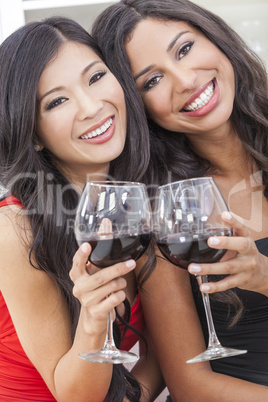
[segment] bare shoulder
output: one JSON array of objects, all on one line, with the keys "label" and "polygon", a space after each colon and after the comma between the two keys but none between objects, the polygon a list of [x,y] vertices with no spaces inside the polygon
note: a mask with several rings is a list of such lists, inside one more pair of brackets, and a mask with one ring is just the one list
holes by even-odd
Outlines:
[{"label": "bare shoulder", "polygon": [[32,233],[27,215],[21,207],[12,205],[0,208],[0,251],[1,255],[0,264],[0,290],[3,294],[6,300],[10,300],[11,303],[18,298],[18,294],[30,303],[37,297],[40,299],[44,296],[46,300],[46,294],[45,290],[58,295],[58,289],[54,282],[47,273],[40,269],[35,268],[30,260],[30,250],[32,242]]},{"label": "bare shoulder", "polygon": [[67,351],[71,344],[70,319],[65,299],[54,280],[45,272],[41,269],[36,269],[29,260],[29,254],[32,238],[30,225],[24,211],[18,207],[14,208],[2,207],[0,211],[0,223],[1,227],[0,236],[0,290],[3,296],[13,322],[20,341],[27,355],[43,377],[51,389],[53,389],[53,372],[60,357]]},{"label": "bare shoulder", "polygon": [[[27,217],[24,212],[23,209],[18,206],[13,205],[0,208],[0,225],[1,229],[0,234],[0,249],[1,255],[0,268],[0,272],[5,270],[7,275],[10,271],[10,265],[16,261],[26,259],[29,253],[29,250],[32,238],[30,227]],[[14,269],[16,269],[17,265],[15,262]]]},{"label": "bare shoulder", "polygon": [[32,242],[32,233],[29,221],[25,212],[21,207],[12,205],[0,208],[0,251],[1,255],[0,264],[0,290],[8,295],[21,289],[25,291],[32,289],[28,296],[30,295],[34,296],[34,289],[37,289],[38,293],[41,289],[56,287],[50,276],[40,269],[36,269],[31,263],[29,255]]},{"label": "bare shoulder", "polygon": [[17,205],[8,205],[0,208],[0,224],[2,229],[0,233],[0,237],[1,241],[6,238],[6,234],[13,232],[14,237],[17,234],[20,238],[23,234],[24,239],[26,232],[30,233],[30,227],[25,210],[21,207]]}]

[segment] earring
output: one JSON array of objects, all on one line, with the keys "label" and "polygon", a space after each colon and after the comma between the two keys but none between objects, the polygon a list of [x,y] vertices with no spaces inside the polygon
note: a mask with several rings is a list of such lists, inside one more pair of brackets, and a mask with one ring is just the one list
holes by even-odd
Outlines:
[{"label": "earring", "polygon": [[35,151],[37,152],[41,151],[41,149],[40,145],[36,144],[34,146]]}]

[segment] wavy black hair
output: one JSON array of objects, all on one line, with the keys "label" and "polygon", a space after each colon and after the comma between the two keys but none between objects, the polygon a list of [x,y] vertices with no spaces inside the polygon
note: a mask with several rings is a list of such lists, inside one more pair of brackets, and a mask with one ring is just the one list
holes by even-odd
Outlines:
[{"label": "wavy black hair", "polygon": [[[131,73],[130,64],[126,53],[125,46],[139,22],[145,19],[153,19],[165,21],[184,21],[200,31],[228,57],[234,69],[236,88],[234,104],[231,120],[235,131],[256,164],[263,173],[264,194],[268,199],[268,139],[267,135],[268,125],[267,73],[262,62],[258,57],[245,43],[236,32],[227,25],[222,19],[211,12],[187,0],[122,0],[107,8],[97,18],[93,26],[92,35],[97,42],[109,67],[121,83],[126,93],[136,85]],[[147,172],[145,179],[151,183],[154,177],[161,185],[169,179],[176,180],[183,178],[206,175],[213,169],[209,162],[195,154],[185,136],[164,129],[148,118],[151,138],[151,168]]]},{"label": "wavy black hair", "polygon": [[[70,19],[59,17],[53,17],[42,21],[29,23],[19,29],[5,40],[0,47],[0,183],[19,199],[24,207],[31,227],[30,261],[35,267],[48,273],[56,282],[66,298],[71,316],[74,336],[80,309],[79,301],[72,294],[73,285],[69,277],[69,272],[72,266],[72,259],[77,247],[73,229],[74,215],[78,200],[78,195],[61,171],[57,167],[53,155],[46,149],[36,153],[34,146],[36,135],[36,119],[39,109],[37,90],[40,77],[45,68],[65,42],[70,41],[88,46],[98,55],[102,57],[99,47],[89,34],[78,24]],[[109,175],[115,179],[129,181],[139,181],[146,170],[149,158],[149,137],[144,111],[141,105],[127,99],[127,137],[123,152],[117,159],[111,162]],[[139,384],[123,365],[114,365],[113,376],[108,397],[110,401],[123,401],[125,396],[132,401],[139,401],[141,393]],[[116,343],[120,344],[120,331],[115,323]],[[135,113],[131,112],[134,107]]]},{"label": "wavy black hair", "polygon": [[[104,59],[121,84],[127,97],[130,88],[132,92],[136,84],[132,76],[129,60],[124,45],[130,40],[135,28],[140,21],[147,19],[152,19],[164,21],[183,21],[189,24],[201,32],[226,55],[233,67],[235,78],[235,96],[231,120],[234,130],[254,163],[262,173],[265,197],[268,198],[268,120],[267,73],[263,63],[259,58],[246,44],[235,31],[228,26],[222,19],[208,10],[186,0],[122,0],[109,7],[96,19],[91,32],[103,52]],[[209,161],[197,155],[192,148],[184,133],[172,132],[165,129],[154,122],[148,117],[148,123],[150,130],[151,155],[149,167],[143,180],[149,184],[161,184],[186,178],[210,175],[214,172],[214,168]],[[223,295],[238,307],[242,313],[240,302],[231,290]],[[142,103],[137,87],[135,97]],[[215,294],[213,298],[221,298],[220,294]]]}]

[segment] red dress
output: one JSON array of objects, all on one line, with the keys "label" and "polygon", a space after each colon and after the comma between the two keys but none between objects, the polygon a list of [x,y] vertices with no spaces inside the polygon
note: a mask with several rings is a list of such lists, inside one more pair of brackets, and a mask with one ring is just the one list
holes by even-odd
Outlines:
[{"label": "red dress", "polygon": [[[48,402],[56,401],[39,373],[33,364],[29,360],[20,343],[5,301],[0,291],[0,402],[31,402],[29,401],[41,402],[45,401]],[[134,327],[142,332],[144,325],[143,317],[139,294],[137,299],[131,310],[131,315],[130,324]],[[138,340],[138,336],[127,330],[121,346],[125,350],[129,350]],[[0,203],[0,207],[8,205],[22,205],[16,198],[10,196]]]}]

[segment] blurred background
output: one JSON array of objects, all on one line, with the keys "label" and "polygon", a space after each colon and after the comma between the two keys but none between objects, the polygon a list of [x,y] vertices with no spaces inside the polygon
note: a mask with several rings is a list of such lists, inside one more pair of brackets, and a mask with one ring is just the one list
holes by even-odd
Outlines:
[{"label": "blurred background", "polygon": [[[90,31],[92,22],[99,13],[109,5],[118,1],[118,0],[107,1],[99,0],[0,0],[0,43],[13,31],[26,22],[35,20],[39,20],[52,15],[63,15],[75,19],[86,29]],[[219,15],[235,29],[246,41],[250,46],[264,61],[267,67],[268,65],[268,0],[195,0],[194,2],[209,9]]]}]

